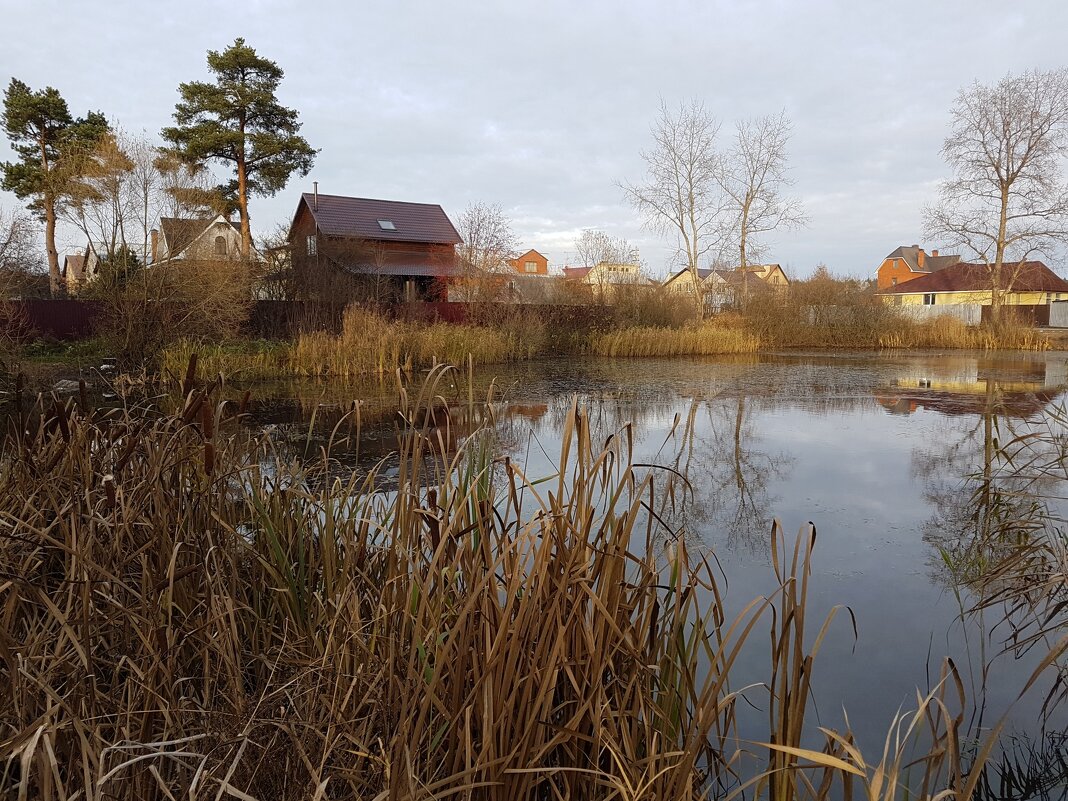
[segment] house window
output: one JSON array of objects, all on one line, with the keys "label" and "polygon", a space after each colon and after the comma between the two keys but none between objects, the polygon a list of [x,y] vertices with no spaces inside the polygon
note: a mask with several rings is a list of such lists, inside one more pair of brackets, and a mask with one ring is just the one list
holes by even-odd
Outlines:
[{"label": "house window", "polygon": [[926,293],[923,297],[923,305],[935,305],[935,293]]},{"label": "house window", "polygon": [[220,235],[215,237],[214,242],[214,251],[216,256],[227,256],[227,242],[224,236]]},{"label": "house window", "polygon": [[898,280],[896,277],[892,277],[891,280],[891,284],[892,286],[896,286],[898,282]]},{"label": "house window", "polygon": [[526,272],[531,273],[537,273],[537,263],[533,261],[526,261],[524,265]]},{"label": "house window", "polygon": [[313,235],[307,237],[306,243],[307,251],[308,256],[317,256],[317,237]]}]

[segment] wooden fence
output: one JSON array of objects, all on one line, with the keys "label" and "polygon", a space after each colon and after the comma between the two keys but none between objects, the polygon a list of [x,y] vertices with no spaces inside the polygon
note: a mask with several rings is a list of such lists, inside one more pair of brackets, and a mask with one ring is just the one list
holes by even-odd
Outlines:
[{"label": "wooden fence", "polygon": [[[0,316],[8,328],[26,338],[67,341],[91,337],[105,312],[105,304],[100,301],[69,299],[25,299],[0,303]],[[327,302],[258,300],[253,305],[243,333],[249,336],[267,339],[285,339],[307,331],[337,332],[341,328],[345,305]],[[585,328],[598,327],[607,322],[612,311],[600,306],[518,304],[492,307],[491,313],[497,317],[532,313],[555,326]],[[482,320],[487,310],[484,305],[459,302],[422,302],[407,304],[378,305],[375,309],[391,318],[429,322],[461,323]]]}]

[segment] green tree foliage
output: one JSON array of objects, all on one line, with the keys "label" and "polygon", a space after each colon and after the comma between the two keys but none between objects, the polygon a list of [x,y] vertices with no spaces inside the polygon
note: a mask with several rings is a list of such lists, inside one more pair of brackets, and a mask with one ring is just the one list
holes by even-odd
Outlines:
[{"label": "green tree foliage", "polygon": [[79,179],[80,173],[97,141],[110,130],[103,114],[91,112],[84,118],[75,119],[71,115],[66,102],[56,89],[50,87],[35,91],[22,81],[13,78],[5,91],[2,118],[5,131],[18,160],[0,164],[3,175],[2,187],[28,202],[28,208],[45,221],[45,242],[48,259],[51,291],[54,295],[62,289],[58,253],[55,242],[55,229],[58,210],[69,198]]},{"label": "green tree foliage", "polygon": [[277,101],[276,92],[284,74],[277,64],[260,56],[241,37],[223,52],[208,51],[208,68],[215,78],[215,83],[194,82],[182,83],[179,88],[181,97],[174,114],[176,126],[163,129],[161,136],[172,145],[172,153],[185,163],[201,163],[211,160],[223,162],[233,169],[237,208],[240,213],[243,255],[248,258],[252,247],[248,208],[249,195],[272,195],[283,189],[294,172],[304,177],[310,170],[317,152],[299,133],[301,125],[296,111],[284,107]]}]

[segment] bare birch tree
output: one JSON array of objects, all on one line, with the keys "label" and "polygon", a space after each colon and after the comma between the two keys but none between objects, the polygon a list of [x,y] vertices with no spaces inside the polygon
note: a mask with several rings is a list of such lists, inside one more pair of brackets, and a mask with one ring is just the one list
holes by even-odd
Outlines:
[{"label": "bare birch tree", "polygon": [[459,232],[463,242],[458,249],[458,255],[464,264],[480,272],[499,272],[505,270],[509,259],[514,258],[517,247],[517,239],[511,228],[511,223],[500,205],[475,202],[467,206],[458,221]]},{"label": "bare birch tree", "polygon": [[593,229],[584,229],[574,242],[578,263],[584,267],[593,267],[599,263],[624,264],[638,263],[639,258],[638,248],[622,237],[612,237],[604,231]]},{"label": "bare birch tree", "polygon": [[44,263],[39,245],[39,227],[34,219],[27,213],[17,210],[8,211],[0,206],[0,300],[19,294],[32,275],[40,270]]},{"label": "bare birch tree", "polygon": [[1063,177],[1064,160],[1068,154],[1068,68],[1049,71],[1031,71],[1018,76],[1010,74],[992,87],[976,83],[960,92],[952,109],[952,127],[941,151],[954,176],[942,184],[939,205],[926,209],[926,236],[970,252],[970,256],[987,267],[991,296],[992,317],[999,320],[1004,296],[1012,291],[1026,260],[1036,255],[1047,255],[1068,239],[1068,190]]},{"label": "bare birch tree", "polygon": [[785,192],[793,183],[788,174],[787,147],[792,125],[784,113],[740,121],[736,126],[734,145],[718,162],[717,180],[727,199],[732,235],[738,248],[739,260],[737,269],[744,273],[751,257],[763,259],[765,245],[759,237],[781,228],[795,228],[805,225],[804,213],[799,199],[788,197]]},{"label": "bare birch tree", "polygon": [[657,121],[652,125],[653,147],[640,153],[648,169],[645,181],[639,184],[623,183],[621,187],[626,197],[643,218],[647,226],[663,234],[675,234],[678,260],[691,272],[697,305],[702,306],[702,293],[698,270],[701,262],[722,247],[724,202],[716,178],[717,160],[716,139],[720,125],[699,101],[694,100],[673,111],[662,101]]}]

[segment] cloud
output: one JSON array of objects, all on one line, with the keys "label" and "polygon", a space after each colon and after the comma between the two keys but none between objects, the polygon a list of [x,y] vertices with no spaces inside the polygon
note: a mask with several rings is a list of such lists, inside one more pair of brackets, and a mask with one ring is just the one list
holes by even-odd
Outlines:
[{"label": "cloud", "polygon": [[[895,245],[920,241],[922,210],[945,171],[939,153],[955,92],[975,80],[990,81],[1011,70],[1059,66],[1068,6],[1058,0],[1017,5],[1011,13],[991,0],[876,4],[848,2],[570,2],[351,4],[339,0],[218,5],[196,0],[145,7],[125,0],[88,4],[45,0],[6,9],[0,49],[5,55],[4,84],[14,75],[36,87],[54,85],[77,113],[100,109],[129,129],[156,132],[170,121],[180,81],[206,79],[205,53],[241,36],[287,71],[280,98],[301,112],[305,136],[321,152],[313,174],[272,198],[256,199],[252,208],[254,228],[266,231],[291,214],[300,191],[318,179],[321,191],[441,203],[455,219],[470,201],[498,202],[511,213],[523,243],[562,263],[583,227],[601,227],[638,244],[652,272],[664,274],[672,264],[673,242],[643,229],[616,184],[642,177],[641,158],[658,103],[698,97],[722,120],[724,137],[738,118],[785,110],[793,121],[791,161],[796,193],[808,204],[809,228],[771,236],[769,256],[803,276],[819,262],[853,275],[871,271]],[[0,203],[14,206],[19,201],[4,193]]]}]

